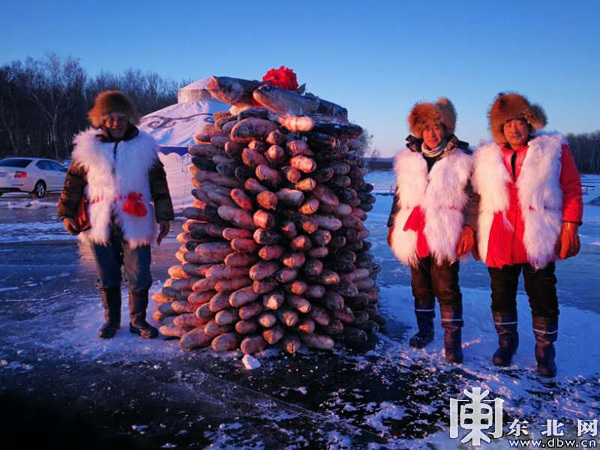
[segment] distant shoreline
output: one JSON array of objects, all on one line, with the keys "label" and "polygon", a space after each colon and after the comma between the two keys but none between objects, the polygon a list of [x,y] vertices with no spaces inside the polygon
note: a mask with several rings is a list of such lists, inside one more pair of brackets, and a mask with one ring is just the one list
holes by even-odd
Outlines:
[{"label": "distant shoreline", "polygon": [[390,170],[393,168],[393,164],[394,158],[364,158],[367,167],[371,170]]}]

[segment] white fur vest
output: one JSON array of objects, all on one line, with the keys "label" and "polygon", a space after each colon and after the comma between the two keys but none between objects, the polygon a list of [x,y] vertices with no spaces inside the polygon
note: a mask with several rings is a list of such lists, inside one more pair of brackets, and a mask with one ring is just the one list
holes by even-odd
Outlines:
[{"label": "white fur vest", "polygon": [[[151,195],[148,173],[157,160],[157,145],[154,139],[146,133],[140,131],[136,137],[128,141],[117,142],[116,159],[114,155],[115,142],[102,142],[97,139],[98,130],[88,129],[78,134],[74,139],[75,146],[72,155],[73,161],[82,165],[87,170],[87,184],[86,193],[89,204],[90,229],[80,235],[82,239],[92,243],[105,245],[109,242],[111,215],[114,215],[116,222],[123,230],[124,238],[132,248],[150,244],[156,235],[156,226],[153,207],[150,203]],[[148,214],[142,217],[134,216],[122,210],[129,193],[141,194],[141,200]]]},{"label": "white fur vest", "polygon": [[[563,218],[562,205],[562,191],[560,183],[562,145],[565,141],[561,134],[538,135],[530,141],[516,185],[524,224],[523,243],[527,253],[529,263],[536,268],[544,268],[555,256],[555,244],[560,232]],[[485,262],[487,258],[489,241],[494,215],[499,212],[504,215],[506,225],[506,214],[509,208],[509,194],[508,185],[511,181],[511,177],[505,165],[501,149],[495,142],[479,148],[475,153],[473,183],[474,189],[480,196],[480,212],[478,222],[478,242],[481,259]]]},{"label": "white fur vest", "polygon": [[412,230],[404,230],[407,220],[415,207],[419,206],[423,211],[425,218],[424,234],[431,254],[438,264],[445,260],[452,261],[457,260],[456,247],[461,233],[464,220],[464,210],[468,201],[466,189],[471,173],[471,157],[459,149],[437,161],[428,173],[427,162],[421,154],[404,148],[396,157],[395,166],[397,184],[398,210],[395,217],[392,238],[392,251],[402,263],[413,266],[418,262],[417,249],[417,232]]}]

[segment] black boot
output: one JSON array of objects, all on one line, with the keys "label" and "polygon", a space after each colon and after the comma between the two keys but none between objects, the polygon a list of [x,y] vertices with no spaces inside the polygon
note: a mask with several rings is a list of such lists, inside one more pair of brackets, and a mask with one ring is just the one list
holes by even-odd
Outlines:
[{"label": "black boot", "polygon": [[441,306],[442,327],[445,329],[444,336],[444,342],[445,356],[448,363],[459,364],[463,362],[462,339],[462,334],[461,329],[463,325],[462,313],[451,307]]},{"label": "black boot", "polygon": [[146,321],[146,311],[148,304],[148,289],[140,291],[129,291],[130,326],[130,333],[141,335],[141,337],[147,339],[158,337],[158,330],[150,325]]},{"label": "black boot", "polygon": [[533,316],[533,328],[536,341],[535,354],[538,366],[537,369],[539,375],[545,377],[555,377],[557,370],[555,362],[555,351],[554,342],[556,342],[558,334],[558,318],[550,318]]},{"label": "black boot", "polygon": [[409,339],[409,346],[420,349],[423,348],[433,341],[434,335],[434,319],[435,313],[433,309],[429,310],[420,310],[416,309],[415,312],[419,331]]},{"label": "black boot", "polygon": [[121,294],[120,287],[110,287],[112,288],[100,289],[102,307],[103,305],[105,322],[100,329],[98,333],[100,338],[113,338],[120,327],[121,313]]},{"label": "black boot", "polygon": [[518,324],[518,317],[516,313],[504,313],[492,312],[494,323],[498,336],[498,341],[499,347],[493,355],[493,364],[502,367],[506,367],[510,365],[513,357],[518,347],[519,339],[517,328]]}]

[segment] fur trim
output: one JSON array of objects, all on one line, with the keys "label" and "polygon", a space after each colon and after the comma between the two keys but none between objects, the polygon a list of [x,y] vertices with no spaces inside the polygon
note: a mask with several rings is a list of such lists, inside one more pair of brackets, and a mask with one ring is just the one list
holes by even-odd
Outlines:
[{"label": "fur trim", "polygon": [[[74,140],[75,147],[72,154],[73,161],[83,166],[87,173],[87,197],[90,202],[89,211],[91,229],[79,235],[82,239],[89,242],[105,245],[109,243],[111,215],[114,214],[118,225],[122,228],[125,239],[132,248],[151,244],[156,234],[156,226],[153,207],[150,202],[151,196],[148,172],[157,160],[157,145],[154,139],[146,133],[142,132],[132,140],[118,142],[115,160],[114,155],[115,142],[101,142],[96,138],[97,130],[89,129],[78,134]],[[146,207],[147,215],[143,217],[136,217],[124,212],[122,208],[127,196],[131,192],[142,193],[142,202]]]},{"label": "fur trim", "polygon": [[431,254],[438,264],[445,260],[453,261],[457,260],[456,249],[464,221],[464,210],[468,201],[466,189],[471,173],[471,157],[459,149],[436,162],[428,174],[427,163],[421,154],[405,149],[397,155],[395,163],[399,209],[395,218],[392,239],[392,250],[398,259],[405,264],[413,266],[419,261],[416,252],[417,233],[411,230],[403,231],[408,218],[416,206],[420,206],[425,214],[425,226],[424,231]]},{"label": "fur trim", "polygon": [[418,259],[416,252],[417,234],[414,230],[404,231],[404,227],[413,209],[423,201],[427,187],[427,163],[420,153],[413,152],[408,149],[404,149],[398,153],[395,159],[394,167],[397,183],[398,203],[398,210],[395,217],[391,248],[396,257],[405,265],[416,266]]},{"label": "fur trim", "polygon": [[519,201],[521,205],[525,225],[523,240],[526,249],[532,266],[536,268],[542,268],[555,258],[555,245],[562,227],[563,218],[562,203],[563,196],[560,181],[562,146],[566,141],[561,134],[547,135],[537,137],[530,142],[517,184]]},{"label": "fur trim", "polygon": [[423,130],[429,126],[444,124],[448,136],[455,132],[456,120],[457,116],[456,111],[452,103],[446,98],[439,98],[436,103],[428,103],[424,102],[418,103],[413,107],[408,118],[408,122],[410,131],[416,138],[422,138]]},{"label": "fur trim", "polygon": [[432,168],[429,174],[430,181],[427,189],[424,203],[426,222],[424,231],[430,249],[438,264],[445,260],[455,261],[457,258],[456,249],[464,221],[464,212],[469,198],[466,189],[472,170],[472,158],[458,149],[456,152],[439,160]]},{"label": "fur trim", "polygon": [[[565,141],[563,136],[559,134],[537,136],[530,141],[517,184],[518,196],[525,228],[523,240],[530,264],[537,268],[542,268],[555,258],[555,244],[560,232],[563,218],[562,205],[562,192],[560,180],[562,145]],[[504,163],[501,150],[498,144],[491,143],[476,150],[474,162],[473,187],[481,197],[478,224],[478,238],[479,252],[483,262],[487,260],[488,246],[494,214],[501,211],[505,216],[509,208],[508,184],[512,180]]]},{"label": "fur trim", "polygon": [[505,123],[511,120],[520,118],[526,120],[533,132],[537,132],[545,127],[547,123],[546,115],[542,107],[536,104],[532,104],[523,96],[517,93],[502,93],[497,96],[492,104],[488,113],[489,125],[494,141],[502,145],[507,142],[503,132],[503,127]]},{"label": "fur trim", "polygon": [[100,128],[104,117],[111,113],[118,112],[125,114],[128,118],[130,123],[134,125],[139,122],[139,115],[131,99],[125,94],[117,90],[109,90],[99,93],[95,100],[94,105],[88,112],[88,116],[91,123],[94,128]]}]

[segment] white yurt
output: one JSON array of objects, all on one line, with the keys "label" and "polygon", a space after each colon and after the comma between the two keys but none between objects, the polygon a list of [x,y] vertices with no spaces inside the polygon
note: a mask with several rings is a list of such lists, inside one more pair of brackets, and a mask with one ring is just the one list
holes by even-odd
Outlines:
[{"label": "white yurt", "polygon": [[202,130],[205,124],[213,122],[213,113],[230,109],[228,105],[214,100],[206,89],[209,78],[199,80],[184,87],[178,91],[178,103],[144,116],[140,121],[139,128],[153,136],[158,142],[161,148],[159,155],[160,159],[164,164],[174,208],[177,213],[193,203],[191,175],[188,169],[191,163],[191,157],[187,152],[188,146],[193,144],[193,135]]}]

